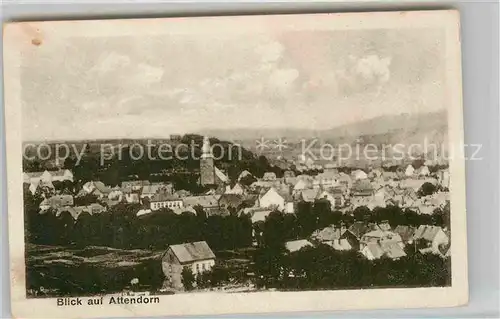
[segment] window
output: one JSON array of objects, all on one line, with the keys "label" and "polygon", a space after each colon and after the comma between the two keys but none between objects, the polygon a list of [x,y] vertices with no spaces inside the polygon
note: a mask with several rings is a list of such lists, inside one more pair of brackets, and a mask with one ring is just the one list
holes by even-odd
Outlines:
[{"label": "window", "polygon": [[168,270],[169,273],[173,272],[172,271],[172,265],[169,265]]},{"label": "window", "polygon": [[202,265],[202,270],[205,271],[206,269],[206,265],[204,262]]},{"label": "window", "polygon": [[199,273],[200,271],[200,264],[196,264],[196,272]]}]

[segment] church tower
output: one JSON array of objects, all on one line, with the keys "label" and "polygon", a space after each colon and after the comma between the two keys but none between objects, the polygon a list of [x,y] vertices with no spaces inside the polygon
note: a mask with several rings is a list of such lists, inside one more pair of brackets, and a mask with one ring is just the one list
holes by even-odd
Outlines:
[{"label": "church tower", "polygon": [[203,140],[202,153],[200,160],[200,184],[203,186],[208,185],[212,185],[216,184],[215,169],[214,164],[213,153],[212,155],[209,139],[206,135]]}]

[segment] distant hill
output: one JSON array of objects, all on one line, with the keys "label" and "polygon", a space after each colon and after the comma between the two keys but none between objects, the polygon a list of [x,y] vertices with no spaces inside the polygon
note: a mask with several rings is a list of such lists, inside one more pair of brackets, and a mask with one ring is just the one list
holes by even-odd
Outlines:
[{"label": "distant hill", "polygon": [[309,139],[316,138],[333,143],[352,143],[360,138],[365,143],[423,143],[424,138],[427,137],[429,143],[441,143],[447,140],[447,124],[446,111],[440,112],[416,114],[402,114],[387,116],[382,116],[367,120],[341,126],[326,130],[316,130],[285,128],[286,129],[257,129],[247,128],[234,130],[214,129],[209,129],[199,133],[231,141],[254,142],[260,138],[275,139],[282,137],[286,138],[290,142],[302,139]]}]

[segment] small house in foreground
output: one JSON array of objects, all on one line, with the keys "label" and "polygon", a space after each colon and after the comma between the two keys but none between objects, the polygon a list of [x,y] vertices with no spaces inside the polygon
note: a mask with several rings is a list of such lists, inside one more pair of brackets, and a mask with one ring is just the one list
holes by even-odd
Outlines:
[{"label": "small house in foreground", "polygon": [[195,276],[211,269],[215,264],[215,255],[208,245],[205,241],[200,241],[198,242],[187,243],[169,246],[162,258],[162,268],[168,286],[175,289],[183,289],[182,276],[182,270],[189,267]]}]

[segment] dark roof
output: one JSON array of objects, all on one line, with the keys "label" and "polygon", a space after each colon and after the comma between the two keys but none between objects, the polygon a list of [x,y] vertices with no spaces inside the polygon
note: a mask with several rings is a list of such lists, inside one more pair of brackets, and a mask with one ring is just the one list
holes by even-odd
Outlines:
[{"label": "dark roof", "polygon": [[352,188],[352,192],[355,194],[360,195],[371,195],[373,192],[373,188],[369,180],[357,180],[359,181],[355,182]]},{"label": "dark roof", "polygon": [[360,238],[366,233],[370,231],[374,230],[374,226],[373,228],[372,225],[367,225],[363,222],[358,222],[360,221],[353,223],[348,229],[350,232],[358,238]]},{"label": "dark roof", "polygon": [[163,193],[157,193],[159,194],[155,194],[151,197],[150,202],[157,202],[174,201],[180,201],[181,199],[177,197],[173,196],[169,194]]},{"label": "dark roof", "polygon": [[215,259],[215,255],[208,245],[205,241],[198,241],[200,242],[184,243],[185,244],[172,245],[169,247],[178,259],[180,263],[188,263],[201,260]]},{"label": "dark roof", "polygon": [[45,205],[53,207],[73,206],[74,203],[72,195],[55,195],[47,199],[45,199],[41,202],[40,206]]},{"label": "dark roof", "polygon": [[204,208],[209,208],[218,207],[218,203],[219,197],[218,195],[204,195],[200,196],[187,196],[182,198],[185,207],[193,207],[199,205],[203,207]]},{"label": "dark roof", "polygon": [[124,181],[121,183],[121,187],[124,188],[132,186],[143,186],[150,185],[150,181],[146,180],[133,180],[129,181]]},{"label": "dark roof", "polygon": [[415,228],[411,226],[403,225],[398,225],[394,230],[394,232],[400,235],[403,241],[407,242],[408,241],[412,239],[415,231]]},{"label": "dark roof", "polygon": [[224,194],[219,198],[219,202],[218,202],[220,206],[231,207],[237,208],[240,204],[242,204],[245,199],[242,195],[236,194]]}]

